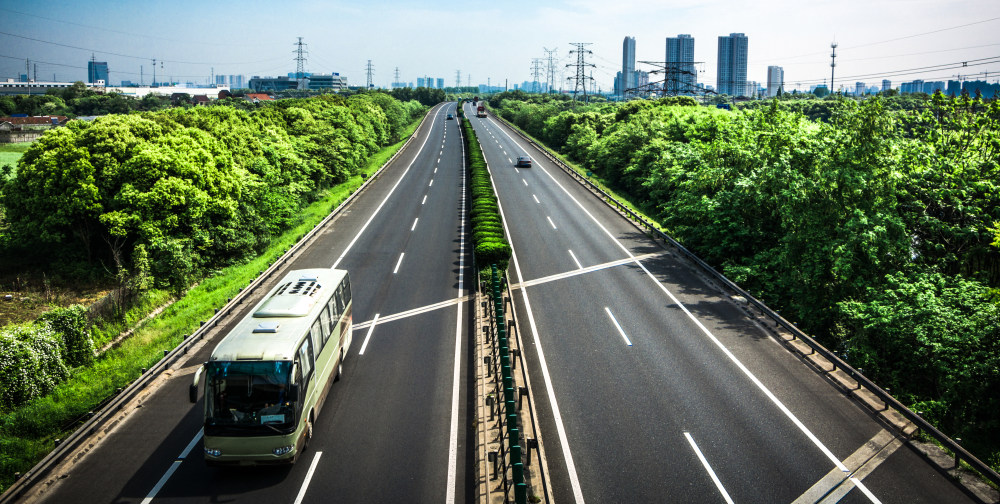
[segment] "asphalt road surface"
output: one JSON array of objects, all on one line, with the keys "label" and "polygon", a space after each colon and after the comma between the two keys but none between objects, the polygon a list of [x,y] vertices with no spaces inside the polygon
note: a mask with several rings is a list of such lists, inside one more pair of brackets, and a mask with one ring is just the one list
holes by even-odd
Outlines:
[{"label": "asphalt road surface", "polygon": [[[494,118],[470,118],[482,144],[499,197],[515,255],[511,275],[528,365],[538,406],[556,502],[899,502],[967,502],[969,498],[868,411],[848,398],[792,354],[701,277],[604,204]],[[532,168],[515,168],[514,159],[525,153],[535,160]]]},{"label": "asphalt road surface", "polygon": [[[457,121],[445,119],[454,109],[454,103],[433,107],[414,140],[394,163],[287,265],[288,269],[332,267],[349,270],[352,279],[354,335],[343,374],[316,420],[313,439],[295,466],[283,468],[207,468],[200,440],[203,400],[192,406],[186,394],[194,368],[207,359],[218,340],[257,300],[243,303],[244,311],[228,318],[201,349],[178,366],[173,375],[45,494],[45,503],[84,502],[468,502],[475,490],[468,472],[471,466],[468,371],[471,357],[467,337],[472,311],[467,300],[471,259],[467,228],[463,225],[465,176],[462,137]],[[271,284],[258,289],[258,297],[269,290]],[[284,272],[272,276],[276,282]]]}]

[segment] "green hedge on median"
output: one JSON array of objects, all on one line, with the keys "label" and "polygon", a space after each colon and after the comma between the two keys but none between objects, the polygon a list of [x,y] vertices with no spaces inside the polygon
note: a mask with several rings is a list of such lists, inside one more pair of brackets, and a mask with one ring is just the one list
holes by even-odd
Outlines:
[{"label": "green hedge on median", "polygon": [[490,264],[496,264],[501,271],[505,271],[511,256],[511,248],[506,238],[503,223],[499,211],[499,207],[484,157],[475,132],[468,120],[463,120],[464,138],[470,177],[470,191],[472,198],[470,213],[474,246],[474,253],[477,265],[481,271],[490,272]]}]

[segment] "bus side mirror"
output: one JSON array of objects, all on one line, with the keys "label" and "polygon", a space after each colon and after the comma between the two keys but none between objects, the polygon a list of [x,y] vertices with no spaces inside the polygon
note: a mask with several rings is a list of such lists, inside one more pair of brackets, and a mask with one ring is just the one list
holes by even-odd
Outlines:
[{"label": "bus side mirror", "polygon": [[189,398],[191,403],[196,403],[198,398],[198,386],[202,372],[204,371],[204,365],[198,368],[195,373],[193,379],[193,383],[189,387]]},{"label": "bus side mirror", "polygon": [[289,386],[288,399],[291,402],[297,402],[299,399],[299,384],[293,384]]}]

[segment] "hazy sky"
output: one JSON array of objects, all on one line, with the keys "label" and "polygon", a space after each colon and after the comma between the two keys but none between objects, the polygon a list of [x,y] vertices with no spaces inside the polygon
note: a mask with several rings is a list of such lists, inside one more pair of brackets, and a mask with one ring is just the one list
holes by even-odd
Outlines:
[{"label": "hazy sky", "polygon": [[[147,84],[151,79],[153,58],[157,58],[157,78],[207,83],[213,74],[280,75],[295,71],[294,44],[300,36],[308,46],[307,72],[346,74],[351,85],[364,84],[367,59],[373,61],[375,85],[388,86],[397,67],[402,81],[415,82],[418,76],[442,77],[452,87],[460,70],[462,85],[491,82],[500,85],[531,80],[531,59],[546,57],[543,48],[556,49],[557,83],[576,72],[565,65],[577,62],[571,42],[590,42],[588,59],[597,85],[608,90],[622,63],[622,39],[635,36],[637,60],[664,60],[665,37],[686,33],[695,37],[695,60],[702,62],[698,81],[715,86],[718,36],[742,31],[749,37],[749,79],[765,83],[767,65],[784,66],[786,88],[823,82],[830,77],[830,42],[838,42],[836,83],[852,86],[859,80],[874,85],[886,77],[897,83],[913,79],[946,80],[961,74],[995,82],[1000,75],[1000,0],[841,0],[687,1],[665,0],[457,1],[377,0],[362,2],[307,0],[218,2],[198,1],[89,0],[85,2],[0,0],[0,81],[25,72],[25,58],[37,65],[37,80],[86,80],[86,63],[94,52],[97,60],[109,62],[112,84],[124,79],[138,82],[141,65]],[[905,74],[899,72],[938,65],[944,66]],[[968,68],[950,68],[966,61]],[[640,63],[637,69],[653,69]]]}]

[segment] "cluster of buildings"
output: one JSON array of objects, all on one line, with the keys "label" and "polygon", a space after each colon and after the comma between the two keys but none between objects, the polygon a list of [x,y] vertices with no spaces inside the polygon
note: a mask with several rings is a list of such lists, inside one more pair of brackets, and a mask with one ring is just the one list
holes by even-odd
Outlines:
[{"label": "cluster of buildings", "polygon": [[[649,73],[635,69],[635,37],[625,37],[623,44],[623,57],[622,70],[617,74],[614,85],[614,94],[626,98],[651,92],[661,92],[668,95],[700,95],[713,92],[735,96],[757,96],[759,83],[747,80],[748,39],[744,33],[732,33],[718,38],[718,67],[715,87],[698,83],[698,72],[694,58],[695,39],[689,34],[680,34],[676,37],[666,37],[665,58],[661,67],[660,62],[654,64],[664,76],[663,82],[650,82]],[[769,90],[771,86],[772,73],[778,84],[773,89],[780,88],[784,71],[779,67],[769,67]]]}]

